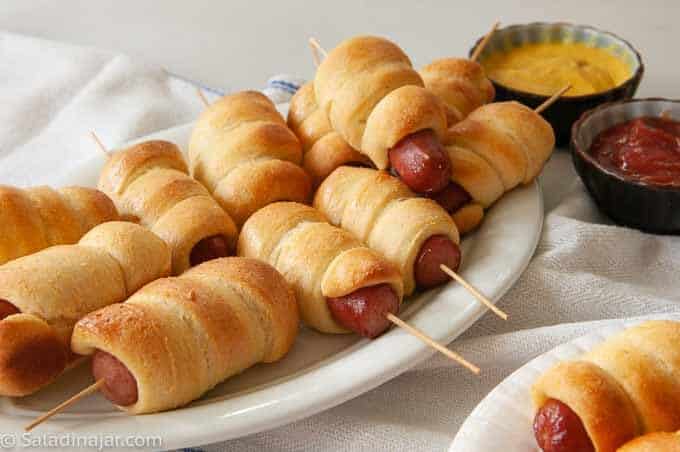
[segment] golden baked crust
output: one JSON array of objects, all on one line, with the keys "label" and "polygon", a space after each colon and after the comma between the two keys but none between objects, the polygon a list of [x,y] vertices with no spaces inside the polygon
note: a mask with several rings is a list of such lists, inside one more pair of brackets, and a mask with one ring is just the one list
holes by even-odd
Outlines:
[{"label": "golden baked crust", "polygon": [[541,116],[525,105],[514,101],[508,102],[497,102],[486,105],[474,111],[470,116],[475,120],[487,124],[490,129],[494,128],[503,132],[512,139],[525,154],[527,162],[527,168],[523,183],[527,184],[533,181],[540,173],[551,154],[555,145],[555,138],[553,130],[549,123]]},{"label": "golden baked crust", "polygon": [[[628,340],[629,335],[619,335],[608,340],[586,355],[582,359],[593,363],[615,378],[624,389],[633,403],[642,430],[646,432],[675,430],[680,428],[680,384],[664,366],[660,366],[656,356],[638,352],[634,343]],[[634,331],[629,334],[635,335]]]},{"label": "golden baked crust", "polygon": [[672,432],[655,432],[638,437],[618,449],[617,452],[680,452],[680,432],[670,433]]},{"label": "golden baked crust", "polygon": [[348,144],[337,132],[333,131],[325,135],[316,142],[309,151],[305,153],[303,161],[303,166],[308,173],[312,176],[315,188],[337,168],[344,165],[372,167],[373,165],[370,159],[365,155],[357,151]]},{"label": "golden baked crust", "polygon": [[452,218],[457,226],[460,235],[463,235],[476,229],[483,220],[484,218],[484,208],[479,204],[472,202],[462,207],[452,214]]},{"label": "golden baked crust", "polygon": [[664,321],[648,321],[610,338],[576,361],[560,363],[537,379],[531,391],[535,407],[541,407],[548,398],[557,399],[568,405],[581,419],[595,447],[598,452],[612,452],[636,436],[656,431],[674,431],[680,429],[680,393],[679,364],[680,322]]},{"label": "golden baked crust", "polygon": [[69,348],[53,328],[40,318],[31,314],[14,314],[0,321],[0,382],[0,395],[16,397],[28,395],[47,385],[65,370],[68,360]]},{"label": "golden baked crust", "polygon": [[445,147],[451,161],[452,171],[452,181],[463,187],[472,198],[474,200],[486,208],[490,206],[505,193],[505,188],[497,170],[483,157],[479,155],[472,150],[464,147],[453,145],[448,145]]},{"label": "golden baked crust", "polygon": [[429,128],[440,134],[446,127],[446,113],[444,105],[433,95],[423,88],[423,82],[406,55],[397,45],[383,38],[371,36],[359,36],[344,41],[331,51],[318,68],[314,81],[314,88],[316,100],[332,126],[350,146],[366,154],[377,168],[384,169],[389,165],[388,149],[406,135]]},{"label": "golden baked crust", "polygon": [[102,192],[98,190],[84,187],[74,186],[68,186],[56,190],[61,194],[63,199],[76,214],[76,218],[80,221],[82,230],[86,232],[98,225],[110,221],[115,221],[119,219],[118,213],[112,200]]},{"label": "golden baked crust", "polygon": [[259,362],[273,362],[284,356],[294,343],[299,323],[297,307],[292,291],[281,275],[268,265],[251,259],[235,258],[221,258],[201,264],[178,277],[160,279],[146,286],[122,304],[109,306],[87,316],[76,324],[71,345],[77,353],[89,355],[98,349],[110,353],[125,365],[137,381],[138,401],[132,405],[120,408],[135,414],[148,413],[171,409],[193,401],[217,384]]},{"label": "golden baked crust", "polygon": [[0,210],[2,217],[0,224],[0,265],[10,260],[36,252],[49,246],[75,243],[91,228],[101,223],[118,219],[117,213],[111,200],[98,190],[81,187],[67,187],[57,190],[45,186],[23,189],[0,185]]},{"label": "golden baked crust", "polygon": [[[442,139],[451,161],[452,173],[451,180],[466,190],[473,200],[484,208],[488,208],[506,192],[521,184],[528,184],[536,178],[549,158],[554,146],[555,140],[552,128],[541,116],[530,109],[516,102],[498,102],[483,105],[472,111],[468,117],[449,128]],[[471,226],[482,219],[478,208],[474,208],[475,216],[470,208],[463,212],[453,214],[462,225],[465,220]]]},{"label": "golden baked crust", "polygon": [[323,215],[311,207],[296,203],[283,202],[272,204],[255,213],[245,224],[239,237],[238,255],[264,260],[279,270],[295,290],[302,318],[309,326],[326,333],[347,333],[348,331],[335,322],[326,302],[326,298],[343,296],[361,288],[386,283],[390,285],[401,301],[403,293],[402,280],[398,270],[378,254],[362,245],[360,241],[348,232],[327,223]]},{"label": "golden baked crust", "polygon": [[0,321],[0,336],[2,340],[2,352],[0,356],[0,394],[13,396],[30,394],[51,381],[65,369],[73,325],[88,313],[113,303],[121,302],[146,283],[169,274],[170,268],[170,253],[163,241],[142,226],[125,222],[107,222],[92,229],[75,245],[58,245],[12,261],[0,267],[0,299],[8,301],[19,309],[21,314],[11,315]]},{"label": "golden baked crust", "polygon": [[476,110],[463,121],[458,123],[448,130],[445,143],[468,149],[485,159],[497,172],[502,182],[505,191],[510,191],[524,180],[527,172],[527,158],[525,153],[515,141],[497,128],[489,127],[488,123],[477,120],[478,115]]},{"label": "golden baked crust", "polygon": [[303,167],[312,178],[315,188],[336,168],[346,164],[356,164],[366,166],[372,166],[371,160],[365,155],[350,146],[331,126],[325,114],[317,105],[312,82],[308,82],[299,89],[291,99],[288,116],[288,125],[297,136],[302,144],[303,154]]},{"label": "golden baked crust", "polygon": [[443,136],[446,130],[446,112],[444,104],[432,93],[421,86],[409,85],[404,85],[386,94],[370,113],[367,119],[360,149],[372,160],[379,169],[386,169],[389,165],[389,150],[403,138],[421,130],[432,130],[439,137]]},{"label": "golden baked crust", "polygon": [[172,143],[165,141],[147,141],[112,154],[100,175],[99,187],[112,198],[121,214],[134,219],[154,232],[169,245],[172,253],[172,274],[178,274],[190,267],[190,257],[192,249],[199,241],[212,236],[221,235],[234,247],[237,233],[236,226],[231,218],[218,204],[201,184],[189,176],[187,167],[179,148]]},{"label": "golden baked crust", "polygon": [[[528,184],[536,178],[551,155],[555,142],[554,133],[551,126],[537,113],[525,106],[513,101],[487,104],[476,109],[464,120],[449,128],[443,140],[452,158],[460,157],[469,164],[462,169],[452,161],[452,180],[460,184],[479,202],[486,207],[500,197],[496,181],[488,167],[493,168],[501,181],[505,193],[521,183]],[[473,161],[472,154],[487,161],[485,165]],[[461,148],[469,152],[464,154]]]},{"label": "golden baked crust", "polygon": [[288,112],[287,121],[288,127],[293,131],[300,141],[304,153],[308,152],[315,142],[325,135],[333,131],[333,130],[324,112],[319,108],[315,98],[313,82],[307,82],[298,89],[291,99]]},{"label": "golden baked crust", "polygon": [[189,158],[192,175],[212,192],[222,206],[234,219],[239,227],[254,212],[272,202],[283,200],[307,202],[311,191],[311,180],[300,166],[302,159],[302,151],[300,143],[270,100],[260,92],[244,91],[226,96],[206,108],[197,121],[192,134],[189,147]]},{"label": "golden baked crust", "polygon": [[400,270],[404,281],[404,293],[409,296],[415,288],[414,262],[424,242],[433,235],[446,235],[455,243],[459,243],[459,233],[451,216],[432,200],[417,197],[399,180],[383,172],[365,168],[339,167],[320,186],[315,196],[314,205],[320,212],[327,216],[331,223],[349,231],[370,247],[383,255]]},{"label": "golden baked crust", "polygon": [[79,246],[104,251],[114,258],[121,270],[126,292],[128,296],[138,290],[148,282],[167,275],[171,274],[171,260],[170,251],[160,238],[141,227],[127,222],[109,222],[88,232],[79,242]]},{"label": "golden baked crust", "polygon": [[632,404],[625,391],[613,377],[592,363],[584,361],[561,362],[538,378],[532,388],[532,399],[535,407],[540,407],[549,399],[556,399],[570,407],[580,418],[592,442],[598,452],[613,452],[619,446],[642,433]]},{"label": "golden baked crust", "polygon": [[434,61],[422,68],[419,72],[424,82],[426,88],[439,97],[447,107],[447,123],[449,127],[466,117],[475,109],[494,100],[495,90],[491,81],[487,78],[481,65],[469,59],[455,58],[443,58]]}]

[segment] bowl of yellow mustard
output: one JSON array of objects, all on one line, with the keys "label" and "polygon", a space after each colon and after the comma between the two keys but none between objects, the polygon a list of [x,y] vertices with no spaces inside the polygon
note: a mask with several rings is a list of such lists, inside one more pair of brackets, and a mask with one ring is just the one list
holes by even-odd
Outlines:
[{"label": "bowl of yellow mustard", "polygon": [[[603,103],[633,98],[645,70],[642,60],[636,49],[625,40],[611,33],[588,26],[565,23],[531,23],[500,28],[495,32],[477,59],[496,88],[496,100],[516,100],[532,107],[538,106],[549,97],[567,85],[572,86],[563,96],[542,114],[554,128],[558,144],[565,145],[569,143],[572,124],[585,112]],[[481,41],[481,37],[470,51],[471,55]]]}]

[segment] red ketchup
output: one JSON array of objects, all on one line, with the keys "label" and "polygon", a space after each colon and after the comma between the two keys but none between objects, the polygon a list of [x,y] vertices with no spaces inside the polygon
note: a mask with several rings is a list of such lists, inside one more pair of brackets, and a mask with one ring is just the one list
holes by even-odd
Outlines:
[{"label": "red ketchup", "polygon": [[595,139],[590,149],[590,153],[602,167],[618,174],[631,181],[664,187],[680,187],[680,122],[660,117],[641,117],[617,125],[600,133]]}]

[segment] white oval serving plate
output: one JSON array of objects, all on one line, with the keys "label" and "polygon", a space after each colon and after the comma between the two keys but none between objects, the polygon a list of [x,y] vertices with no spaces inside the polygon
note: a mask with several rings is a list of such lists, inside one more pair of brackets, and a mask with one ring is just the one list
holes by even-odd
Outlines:
[{"label": "white oval serving plate", "polygon": [[[532,425],[535,412],[530,397],[531,386],[538,377],[558,362],[577,358],[587,352],[610,336],[644,321],[639,319],[613,321],[611,325],[556,347],[532,360],[511,374],[491,391],[477,406],[463,423],[450,447],[449,452],[486,452],[491,451],[516,452],[540,452],[533,435]],[[658,319],[680,320],[680,315],[674,314],[653,316]]]},{"label": "white oval serving plate", "polygon": [[[163,450],[217,442],[273,428],[330,408],[382,384],[432,355],[433,351],[417,339],[396,328],[372,341],[349,335],[323,335],[307,329],[302,329],[292,352],[279,363],[258,365],[218,386],[198,401],[184,408],[152,415],[130,416],[116,410],[100,395],[91,396],[37,428],[34,435],[67,433],[77,436],[108,434],[147,436],[161,436]],[[534,183],[509,193],[490,210],[482,226],[463,241],[463,264],[460,271],[463,277],[493,300],[497,300],[513,285],[527,265],[537,245],[543,223],[543,203],[538,183]],[[402,317],[438,341],[449,343],[473,324],[486,310],[458,284],[452,284],[411,298],[405,305]],[[35,395],[18,399],[3,398],[0,402],[0,422],[4,433],[19,434],[30,420],[91,383],[86,365],[65,374],[58,382]],[[61,183],[94,186],[106,156],[96,155],[79,170],[69,175]],[[146,137],[173,141],[186,151],[192,125],[188,124]]]}]

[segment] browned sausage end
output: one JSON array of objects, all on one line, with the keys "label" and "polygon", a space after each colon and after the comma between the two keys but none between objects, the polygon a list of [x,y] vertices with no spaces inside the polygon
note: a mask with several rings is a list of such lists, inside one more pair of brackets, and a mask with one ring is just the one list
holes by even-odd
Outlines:
[{"label": "browned sausage end", "polygon": [[455,272],[458,270],[461,260],[461,252],[459,246],[448,237],[444,235],[436,235],[427,239],[422,246],[415,262],[414,273],[417,286],[423,289],[433,288],[450,280],[449,276],[441,270],[440,266],[443,264]]},{"label": "browned sausage end", "polygon": [[333,317],[341,326],[362,336],[370,338],[376,337],[387,329],[390,323],[386,317],[388,313],[397,314],[399,310],[399,298],[389,284],[380,284],[359,289],[345,296],[340,297],[328,298],[327,303]]},{"label": "browned sausage end", "polygon": [[214,236],[206,237],[197,243],[193,248],[190,255],[190,262],[191,266],[196,266],[204,262],[222,257],[226,257],[230,255],[231,251],[227,238],[222,235],[216,235]]},{"label": "browned sausage end", "polygon": [[443,148],[433,130],[422,130],[403,138],[393,147],[389,151],[388,155],[391,167],[403,181],[407,185],[415,192],[421,194],[432,194],[443,190],[447,185],[451,176],[451,164],[449,156]]},{"label": "browned sausage end", "polygon": [[470,202],[472,198],[465,189],[458,184],[451,182],[441,191],[430,196],[435,201],[445,210],[449,213],[454,213],[462,207]]},{"label": "browned sausage end", "polygon": [[8,301],[0,298],[0,320],[1,320],[11,315],[20,313],[20,310],[18,308]]},{"label": "browned sausage end", "polygon": [[533,425],[534,433],[538,446],[545,452],[594,452],[593,445],[580,418],[570,407],[558,400],[550,399],[536,412]]}]

